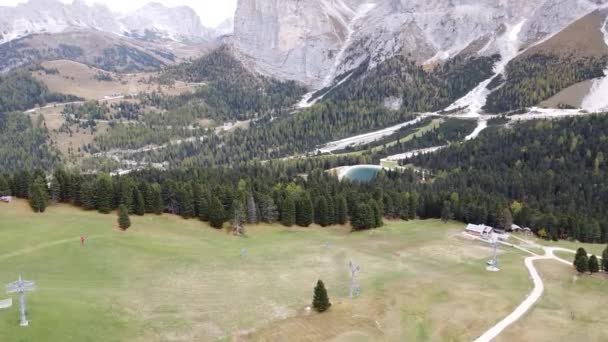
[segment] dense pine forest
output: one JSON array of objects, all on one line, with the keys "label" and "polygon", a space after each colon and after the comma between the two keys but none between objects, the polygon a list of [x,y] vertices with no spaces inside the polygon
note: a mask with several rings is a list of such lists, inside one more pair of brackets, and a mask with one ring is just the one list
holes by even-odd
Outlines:
[{"label": "dense pine forest", "polygon": [[48,132],[44,125],[40,119],[32,121],[29,116],[19,113],[14,112],[10,113],[4,113],[0,112],[0,170],[5,171],[11,171],[40,168],[49,170],[57,164],[60,158],[53,148],[47,144]]},{"label": "dense pine forest", "polygon": [[[418,213],[423,217],[438,217],[445,206],[458,220],[496,224],[501,216],[494,206],[504,207],[508,205],[515,223],[534,228],[537,233],[554,239],[571,237],[586,242],[608,242],[608,165],[605,159],[608,152],[608,116],[599,115],[589,117],[556,121],[538,121],[520,124],[510,129],[493,128],[481,135],[477,140],[462,144],[458,144],[433,154],[419,156],[403,163],[413,163],[417,166],[430,170],[437,176],[433,182],[423,187],[422,204]],[[448,193],[457,193],[460,200],[443,202]]]},{"label": "dense pine forest", "polygon": [[124,204],[133,215],[172,213],[187,218],[198,218],[220,228],[228,221],[237,226],[250,222],[279,222],[286,226],[318,224],[323,226],[350,223],[355,230],[372,228],[382,225],[382,219],[440,218],[487,224],[508,230],[512,222],[530,227],[540,236],[553,239],[574,238],[584,242],[608,242],[608,184],[606,174],[608,170],[604,157],[608,152],[608,117],[603,115],[559,121],[540,121],[523,123],[509,129],[494,127],[474,141],[454,145],[436,153],[416,157],[404,163],[413,163],[416,167],[405,170],[381,172],[374,180],[365,184],[339,180],[324,170],[337,166],[362,162],[354,157],[321,157],[261,163],[253,162],[227,167],[189,168],[171,171],[143,171],[120,177],[111,177],[105,174],[89,175],[58,169],[49,176],[41,171],[33,172],[24,171],[0,176],[0,192],[30,199],[34,203],[43,203],[47,199],[56,202],[65,202],[106,213]]},{"label": "dense pine forest", "polygon": [[38,106],[43,106],[50,102],[60,102],[75,101],[79,99],[73,96],[57,94],[50,92],[48,88],[30,75],[27,70],[23,70],[10,73],[6,75],[0,75],[0,112],[21,111],[29,109]]},{"label": "dense pine forest", "polygon": [[369,63],[364,63],[350,75],[342,75],[349,78],[343,85],[331,90],[326,97],[336,102],[352,101],[364,99],[366,102],[379,103],[390,96],[402,100],[402,108],[409,111],[415,112],[438,111],[448,106],[457,99],[463,96],[485,79],[489,78],[492,74],[493,66],[500,56],[487,57],[457,57],[428,71],[405,56],[398,56],[390,59],[369,70]]},{"label": "dense pine forest", "polygon": [[517,59],[507,66],[507,80],[497,77],[488,87],[496,90],[488,97],[485,110],[491,113],[502,113],[534,106],[555,95],[562,90],[578,82],[604,76],[604,70],[608,61],[608,57],[599,58],[593,57],[578,57],[574,56],[560,57],[555,55],[536,54]]},{"label": "dense pine forest", "polygon": [[222,47],[205,56],[191,62],[169,67],[164,71],[158,79],[162,83],[170,83],[175,80],[180,80],[193,83],[206,82],[206,86],[201,87],[194,97],[202,100],[216,111],[232,119],[245,120],[256,117],[264,113],[276,113],[289,108],[305,93],[305,89],[293,81],[283,82],[261,76],[255,75],[244,67],[242,63],[234,58],[227,47]]}]

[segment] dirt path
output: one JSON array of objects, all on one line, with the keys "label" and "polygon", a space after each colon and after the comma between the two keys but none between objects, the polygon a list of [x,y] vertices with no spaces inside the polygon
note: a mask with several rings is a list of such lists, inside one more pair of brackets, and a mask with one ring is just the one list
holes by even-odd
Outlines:
[{"label": "dirt path", "polygon": [[[523,302],[510,314],[488,330],[485,333],[475,340],[475,342],[488,342],[494,339],[508,327],[520,319],[541,297],[544,291],[544,283],[537,270],[534,265],[534,262],[540,260],[554,260],[572,267],[572,263],[556,256],[553,252],[558,251],[575,254],[576,251],[564,248],[556,247],[546,247],[518,237],[512,236],[515,239],[525,243],[529,246],[541,249],[546,253],[541,257],[532,252],[522,247],[512,244],[502,243],[532,254],[532,256],[525,258],[525,265],[529,272],[534,284],[533,290]],[[488,242],[482,239],[478,239],[484,241]]]},{"label": "dirt path", "polygon": [[544,291],[544,284],[537,270],[534,265],[534,262],[538,260],[545,260],[552,259],[552,257],[546,255],[544,256],[532,256],[525,259],[525,265],[529,272],[534,284],[534,288],[528,297],[510,314],[483,334],[483,335],[476,339],[475,342],[490,342],[509,326],[519,320],[541,297]]}]

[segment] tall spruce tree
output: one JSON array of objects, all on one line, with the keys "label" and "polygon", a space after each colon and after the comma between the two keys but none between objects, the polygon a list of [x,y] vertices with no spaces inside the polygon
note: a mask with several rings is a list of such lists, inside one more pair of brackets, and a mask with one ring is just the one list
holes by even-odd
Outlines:
[{"label": "tall spruce tree", "polygon": [[507,231],[511,230],[511,228],[513,224],[513,217],[511,212],[509,208],[505,208],[500,211],[498,219],[498,228]]},{"label": "tall spruce tree", "polygon": [[198,219],[204,222],[208,222],[210,218],[210,212],[209,214],[210,208],[210,194],[206,192],[202,192],[199,194],[198,205]]},{"label": "tall spruce tree", "polygon": [[194,217],[194,204],[191,191],[189,190],[187,186],[183,186],[178,189],[177,197],[178,201],[179,213],[182,218],[187,219]]},{"label": "tall spruce tree", "polygon": [[80,191],[79,195],[81,204],[86,210],[92,210],[96,209],[95,183],[92,181],[85,181],[80,184]]},{"label": "tall spruce tree", "polygon": [[451,206],[451,203],[448,201],[444,201],[442,208],[441,215],[441,220],[445,223],[446,223],[453,219],[453,214]]},{"label": "tall spruce tree", "polygon": [[355,206],[352,213],[351,218],[351,225],[354,231],[369,229],[373,227],[374,221],[375,223],[373,213],[371,209],[368,205],[364,203],[360,203]]},{"label": "tall spruce tree", "polygon": [[131,222],[129,216],[129,211],[126,205],[122,203],[119,207],[118,212],[118,223],[119,227],[123,230],[126,230],[131,227]]},{"label": "tall spruce tree", "polygon": [[29,193],[29,203],[34,212],[39,213],[44,213],[48,205],[48,191],[45,182],[43,178],[38,177],[32,184]]},{"label": "tall spruce tree", "polygon": [[211,226],[218,229],[222,228],[226,220],[226,216],[225,212],[224,207],[220,201],[216,196],[212,196],[210,200],[209,209],[209,222]]},{"label": "tall spruce tree", "polygon": [[134,213],[139,216],[143,216],[144,215],[146,211],[144,198],[141,192],[136,188],[134,188],[133,199],[133,201]]},{"label": "tall spruce tree", "polygon": [[329,226],[329,210],[327,200],[324,196],[319,196],[316,200],[315,204],[315,208],[314,219],[315,223],[323,227]]},{"label": "tall spruce tree", "polygon": [[336,204],[333,197],[329,195],[325,196],[327,201],[327,226],[332,225],[336,223]]},{"label": "tall spruce tree", "polygon": [[338,196],[336,200],[336,223],[340,225],[344,225],[346,224],[348,220],[347,209],[347,204],[346,199],[342,196]]},{"label": "tall spruce tree", "polygon": [[369,204],[369,206],[373,215],[373,223],[372,227],[377,228],[381,227],[384,225],[383,220],[383,216],[382,211],[377,201],[375,200],[371,200]]},{"label": "tall spruce tree", "polygon": [[296,211],[295,202],[292,194],[288,193],[282,203],[281,208],[281,223],[285,226],[290,227],[295,224],[295,217]]},{"label": "tall spruce tree", "polygon": [[303,227],[307,227],[311,225],[314,220],[314,216],[313,205],[309,195],[305,194],[300,197],[297,203],[296,210],[296,225]]},{"label": "tall spruce tree", "polygon": [[419,203],[419,197],[418,193],[414,192],[413,192],[409,194],[409,200],[408,207],[407,205],[409,212],[408,217],[411,221],[412,220],[416,218]]},{"label": "tall spruce tree", "polygon": [[111,177],[108,174],[100,173],[97,178],[95,188],[95,202],[96,208],[100,213],[104,214],[108,214],[112,211],[113,193],[113,185]]},{"label": "tall spruce tree", "polygon": [[322,280],[318,280],[318,282],[314,290],[314,293],[312,306],[317,312],[321,313],[327,311],[331,306],[331,304],[324,284]]},{"label": "tall spruce tree", "polygon": [[12,194],[12,192],[10,188],[10,185],[7,179],[7,178],[2,175],[0,175],[0,196],[8,196]]},{"label": "tall spruce tree", "polygon": [[161,186],[158,184],[153,184],[151,187],[151,204],[152,212],[157,215],[161,215],[163,213],[164,209]]}]

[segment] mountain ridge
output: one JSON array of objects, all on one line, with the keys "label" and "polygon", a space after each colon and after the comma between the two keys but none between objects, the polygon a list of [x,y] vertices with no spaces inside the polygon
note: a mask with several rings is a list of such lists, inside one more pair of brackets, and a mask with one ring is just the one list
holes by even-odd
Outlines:
[{"label": "mountain ridge", "polygon": [[327,75],[340,75],[352,70],[368,59],[370,68],[395,55],[406,55],[420,64],[441,62],[466,52],[471,55],[490,56],[508,49],[510,28],[521,25],[516,38],[522,49],[558,32],[580,17],[606,5],[607,0],[507,0],[499,2],[487,0],[472,2],[467,0],[443,1],[415,1],[395,0],[387,1],[365,0],[315,0],[305,4],[296,0],[240,0],[236,11],[234,42],[239,57],[261,73],[278,78],[296,80],[316,90],[327,86]]}]

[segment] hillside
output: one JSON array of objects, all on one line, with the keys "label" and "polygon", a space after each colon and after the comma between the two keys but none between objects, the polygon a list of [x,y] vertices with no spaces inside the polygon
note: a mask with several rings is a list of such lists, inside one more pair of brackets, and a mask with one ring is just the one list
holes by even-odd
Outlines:
[{"label": "hillside", "polygon": [[[492,113],[507,112],[537,105],[575,84],[604,76],[604,70],[608,64],[608,47],[604,40],[603,28],[606,18],[606,12],[595,11],[590,14],[578,20],[548,40],[528,49],[510,62],[506,68],[506,80],[501,78],[492,85],[496,90],[488,98],[485,109]],[[564,103],[579,102],[574,99],[570,100],[566,98]],[[586,94],[578,94],[577,98],[584,97]]]}]

